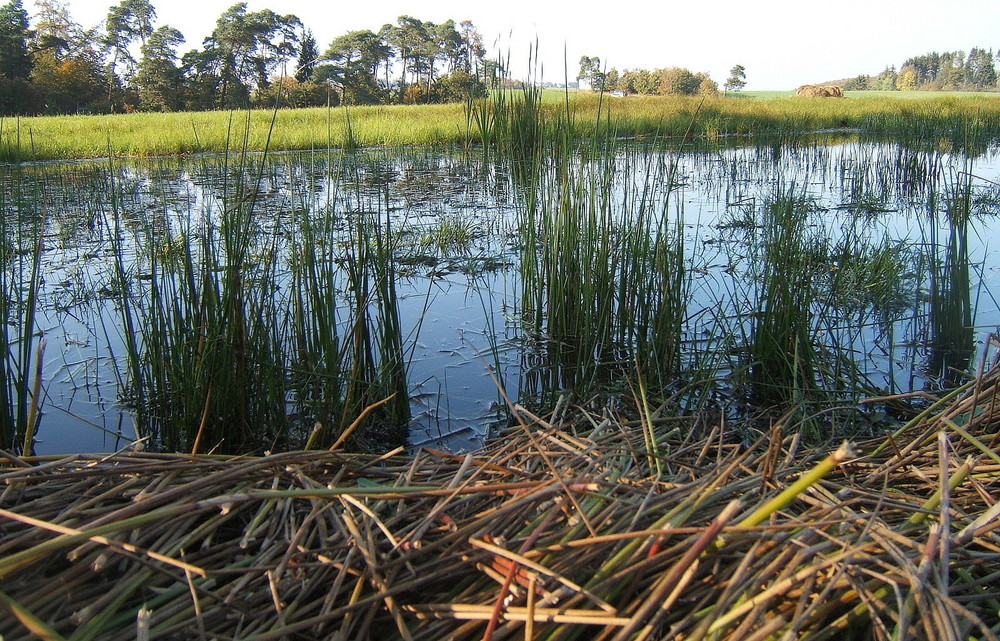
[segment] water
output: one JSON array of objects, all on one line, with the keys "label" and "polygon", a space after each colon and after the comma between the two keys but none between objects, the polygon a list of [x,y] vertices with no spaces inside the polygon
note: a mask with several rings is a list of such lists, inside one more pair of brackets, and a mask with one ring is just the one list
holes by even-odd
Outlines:
[{"label": "water", "polygon": [[[760,207],[777,192],[792,194],[802,205],[808,237],[827,245],[892,247],[900,269],[888,295],[874,283],[843,284],[835,275],[857,265],[827,263],[816,292],[837,282],[836,310],[822,310],[823,340],[837,340],[876,388],[892,394],[941,385],[932,361],[937,331],[930,305],[950,245],[959,241],[968,266],[968,301],[974,327],[956,351],[974,357],[986,334],[999,324],[997,230],[1000,162],[994,150],[972,160],[943,151],[915,152],[893,144],[819,143],[799,148],[750,147],[683,154],[625,150],[615,159],[609,210],[625,211],[640,198],[652,199],[670,223],[682,225],[689,280],[688,316],[684,330],[688,365],[704,350],[720,354],[715,367],[720,380],[736,370],[760,297],[756,250],[764,240]],[[278,154],[250,159],[252,170],[263,164],[254,203],[256,235],[268,241],[255,248],[254,259],[265,263],[276,252],[275,288],[288,287],[292,230],[304,218],[333,218],[329,242],[341,243],[356,212],[373,212],[393,230],[399,316],[411,403],[410,444],[465,451],[481,444],[504,419],[499,384],[514,398],[539,391],[528,366],[545,366],[521,317],[524,187],[472,153],[416,149],[363,151],[355,154]],[[139,287],[154,277],[150,256],[169,257],[177,238],[196,242],[201,230],[218,226],[239,172],[232,158],[198,157],[110,163],[62,163],[4,168],[1,175],[8,234],[29,229],[23,221],[44,218],[42,280],[35,324],[44,342],[41,421],[35,450],[41,454],[116,450],[136,438],[135,416],[120,401],[128,374],[115,257]],[[969,188],[970,215],[959,239],[948,208],[963,186]],[[673,185],[663,182],[664,168],[672,166]]]}]

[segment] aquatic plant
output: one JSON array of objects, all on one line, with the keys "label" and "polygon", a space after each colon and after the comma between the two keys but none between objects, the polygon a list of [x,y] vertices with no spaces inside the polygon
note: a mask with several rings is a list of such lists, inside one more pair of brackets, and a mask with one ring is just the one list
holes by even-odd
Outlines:
[{"label": "aquatic plant", "polygon": [[[145,224],[136,231],[135,246],[146,248],[141,260],[149,274],[140,281],[124,263],[124,245],[117,246],[118,274],[123,284],[120,308],[127,335],[128,368],[126,397],[135,410],[141,435],[153,437],[157,446],[170,450],[258,451],[330,444],[356,430],[355,437],[396,443],[405,437],[407,418],[405,371],[392,268],[392,233],[386,222],[361,210],[341,212],[328,208],[326,217],[305,216],[303,202],[268,203],[263,187],[268,159],[238,152],[225,156],[217,198],[193,210],[171,214],[174,220],[161,225]],[[386,398],[396,398],[362,425],[354,421]],[[348,234],[332,233],[342,214],[349,220]],[[168,255],[162,247],[175,247]]]},{"label": "aquatic plant", "polygon": [[763,236],[751,273],[759,287],[750,322],[748,357],[750,361],[748,380],[754,403],[763,406],[791,406],[802,401],[803,395],[816,388],[817,353],[814,344],[814,304],[816,300],[818,263],[815,255],[824,248],[806,233],[811,202],[791,186],[787,191],[778,191],[761,207]]},{"label": "aquatic plant", "polygon": [[[462,290],[487,317],[474,358],[448,347],[465,366],[483,355],[521,392],[520,401],[545,406],[564,396],[576,400],[634,398],[647,411],[645,439],[654,450],[660,406],[676,414],[705,410],[732,416],[781,415],[790,408],[804,408],[797,416],[856,412],[863,398],[957,384],[941,374],[967,370],[969,362],[943,366],[926,360],[936,343],[971,354],[969,243],[961,212],[990,213],[989,189],[962,190],[943,181],[963,154],[924,145],[860,144],[854,134],[809,135],[795,123],[732,148],[731,119],[711,114],[714,135],[693,148],[674,137],[683,122],[690,141],[699,140],[700,117],[692,101],[659,132],[628,140],[631,124],[615,114],[631,103],[518,89],[469,105],[469,128],[480,108],[486,144],[477,149],[468,127],[460,150],[341,150],[341,133],[367,145],[363,110],[323,111],[323,148],[286,159],[250,151],[262,136],[257,113],[232,118],[228,155],[171,161],[77,163],[64,184],[67,194],[84,194],[90,210],[77,219],[66,206],[47,239],[68,243],[95,220],[105,236],[94,240],[93,262],[112,266],[113,275],[95,273],[89,298],[114,297],[117,323],[104,311],[92,313],[111,339],[94,330],[94,343],[119,367],[123,400],[155,447],[168,449],[321,447],[352,433],[356,445],[399,441],[408,418],[408,355],[420,352],[412,333],[436,321],[434,305],[403,304],[414,319],[399,320],[399,297]],[[10,170],[31,172],[30,188],[44,190],[44,176],[61,170],[25,165]],[[499,281],[476,276],[511,267]],[[9,344],[23,345],[16,319]]]},{"label": "aquatic plant", "polygon": [[674,209],[669,195],[673,165],[653,150],[615,152],[613,129],[587,154],[565,159],[540,172],[536,188],[531,190],[519,223],[519,233],[525,240],[521,260],[522,318],[539,347],[526,379],[535,389],[522,391],[543,398],[565,388],[585,397],[607,385],[623,385],[637,366],[652,386],[659,390],[675,381],[681,370],[683,320],[687,312],[687,260],[684,250],[682,209]]},{"label": "aquatic plant", "polygon": [[10,449],[28,455],[33,452],[33,440],[40,416],[42,355],[45,343],[36,325],[36,314],[42,281],[42,258],[47,217],[42,191],[17,179],[18,169],[11,169],[15,176],[0,192],[0,347],[3,355],[0,376],[0,449]]},{"label": "aquatic plant", "polygon": [[929,376],[943,389],[949,389],[960,383],[967,375],[974,351],[972,295],[971,288],[969,244],[968,240],[973,192],[971,175],[966,173],[948,181],[941,197],[944,201],[943,212],[945,238],[942,243],[938,236],[938,194],[934,192],[928,205],[930,235],[928,249],[932,254],[928,299],[931,333],[927,338],[928,359],[927,366]]}]

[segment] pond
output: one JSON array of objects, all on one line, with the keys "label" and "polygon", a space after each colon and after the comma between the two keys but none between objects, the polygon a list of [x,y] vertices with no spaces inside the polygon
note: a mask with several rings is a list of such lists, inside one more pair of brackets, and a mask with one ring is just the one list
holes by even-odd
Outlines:
[{"label": "pond", "polygon": [[971,157],[950,151],[820,137],[796,146],[752,145],[677,153],[638,143],[555,158],[529,168],[486,160],[477,150],[400,149],[17,165],[2,169],[5,359],[6,448],[18,449],[26,425],[37,423],[35,451],[40,454],[115,450],[146,436],[149,448],[252,451],[332,443],[361,413],[373,424],[352,434],[357,446],[379,449],[393,442],[458,451],[474,449],[506,422],[504,392],[514,402],[551,407],[560,398],[634,408],[639,397],[678,412],[705,410],[756,416],[763,408],[802,407],[826,429],[857,422],[876,427],[912,409],[865,399],[946,389],[974,370],[981,345],[999,323],[996,229],[1000,203],[997,149]]}]

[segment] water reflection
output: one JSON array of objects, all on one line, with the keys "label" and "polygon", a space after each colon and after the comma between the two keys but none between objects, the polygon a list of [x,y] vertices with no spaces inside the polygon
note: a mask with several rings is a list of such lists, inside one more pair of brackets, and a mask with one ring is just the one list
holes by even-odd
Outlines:
[{"label": "water reflection", "polygon": [[[471,449],[505,419],[497,382],[524,401],[548,401],[567,390],[614,388],[624,393],[638,365],[662,393],[692,378],[716,381],[711,397],[736,396],[740,377],[775,376],[760,349],[762,266],[788,263],[760,261],[757,252],[772,226],[763,216],[770,198],[793,184],[796,190],[797,232],[809,267],[804,333],[778,353],[795,357],[789,376],[812,378],[831,392],[897,393],[957,383],[974,361],[978,328],[1000,324],[1000,311],[992,292],[999,261],[989,244],[999,209],[997,158],[987,150],[973,161],[938,150],[915,151],[900,145],[844,141],[790,147],[758,146],[681,154],[624,148],[609,158],[579,158],[539,182],[511,181],[504,169],[468,153],[424,149],[138,161],[6,167],[2,175],[6,237],[5,287],[9,298],[25,287],[25,272],[9,259],[31,245],[31,222],[44,224],[38,308],[33,322],[47,343],[41,376],[43,399],[37,450],[43,453],[115,449],[138,437],[139,408],[129,411],[129,351],[143,349],[144,328],[122,325],[123,287],[143,293],[169,269],[193,277],[182,261],[214,251],[206,241],[233,224],[247,225],[246,247],[224,247],[218,265],[239,256],[246,270],[263,269],[267,277],[249,283],[290,310],[306,255],[326,257],[328,299],[314,299],[301,310],[337,307],[331,321],[342,340],[350,315],[340,308],[353,294],[373,305],[391,292],[393,308],[380,307],[366,326],[373,336],[397,322],[409,400],[410,444]],[[282,411],[294,419],[284,446],[302,442],[314,424],[333,420],[288,391]],[[391,255],[391,285],[370,274],[363,294],[348,268],[359,251]],[[296,342],[294,314],[273,327],[275,350]],[[13,355],[4,371],[8,398],[26,395],[15,386],[25,357]],[[819,364],[802,369],[805,349],[820,355],[838,351],[836,371]],[[291,379],[307,362],[300,359],[271,375]],[[24,325],[23,311],[7,306],[7,326]],[[246,303],[247,313],[260,310],[264,296]],[[200,306],[181,319],[196,324]],[[227,212],[252,212],[251,216],[227,219]],[[357,219],[371,218],[360,237]],[[365,396],[356,411],[380,399]],[[567,288],[574,278],[587,287]]]}]

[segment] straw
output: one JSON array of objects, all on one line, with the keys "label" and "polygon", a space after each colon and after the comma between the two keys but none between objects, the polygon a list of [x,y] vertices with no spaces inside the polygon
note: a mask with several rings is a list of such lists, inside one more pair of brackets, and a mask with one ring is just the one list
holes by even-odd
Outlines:
[{"label": "straw", "polygon": [[998,536],[1000,464],[990,453],[997,439],[996,393],[1000,368],[994,361],[975,381],[891,435],[850,445],[833,443],[810,450],[784,421],[750,443],[742,426],[696,417],[665,422],[639,399],[631,414],[564,405],[556,415],[515,409],[521,423],[478,451],[460,455],[432,450],[378,455],[331,451],[286,452],[259,458],[136,452],[49,458],[0,456],[0,634],[7,638],[236,638],[259,641],[293,638],[532,639],[830,639],[835,637],[996,639],[1000,616],[1000,540]]}]

